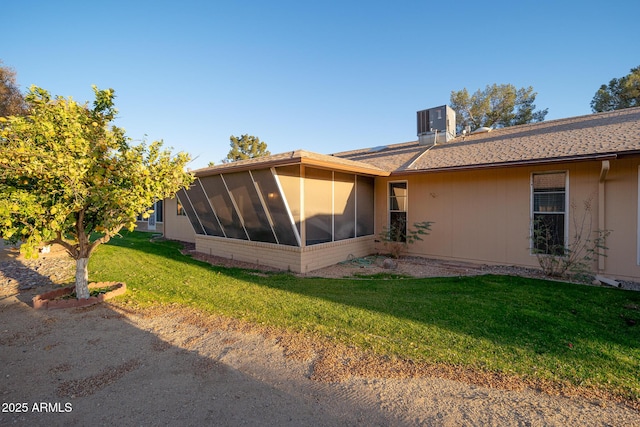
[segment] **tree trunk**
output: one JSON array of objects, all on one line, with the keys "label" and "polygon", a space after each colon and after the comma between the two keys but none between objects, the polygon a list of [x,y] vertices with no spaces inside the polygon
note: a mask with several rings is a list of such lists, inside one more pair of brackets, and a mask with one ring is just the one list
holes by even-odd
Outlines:
[{"label": "tree trunk", "polygon": [[90,295],[88,287],[88,265],[89,257],[85,258],[78,258],[76,261],[76,268],[75,285],[76,295],[78,299],[88,299]]}]

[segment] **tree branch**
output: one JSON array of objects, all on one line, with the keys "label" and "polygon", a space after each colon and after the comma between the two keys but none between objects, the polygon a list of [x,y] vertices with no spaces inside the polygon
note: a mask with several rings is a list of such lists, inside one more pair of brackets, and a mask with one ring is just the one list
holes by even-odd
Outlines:
[{"label": "tree branch", "polygon": [[123,225],[119,225],[118,227],[106,234],[89,245],[88,253],[89,255],[101,244],[106,243],[110,240],[112,236],[117,234],[123,227]]},{"label": "tree branch", "polygon": [[57,231],[57,237],[54,239],[46,242],[47,245],[58,244],[62,246],[66,251],[73,259],[77,259],[77,248],[73,245],[63,239],[62,236],[61,232]]}]

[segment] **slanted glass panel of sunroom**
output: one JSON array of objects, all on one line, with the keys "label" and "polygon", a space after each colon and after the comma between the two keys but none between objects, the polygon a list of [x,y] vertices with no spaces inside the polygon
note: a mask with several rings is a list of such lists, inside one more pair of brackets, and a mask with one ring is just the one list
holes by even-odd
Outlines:
[{"label": "slanted glass panel of sunroom", "polygon": [[242,221],[233,206],[230,195],[227,189],[226,184],[221,174],[212,176],[201,178],[199,180],[208,198],[210,205],[215,212],[223,232],[223,237],[242,239],[247,240],[247,235],[242,225]]},{"label": "slanted glass panel of sunroom", "polygon": [[252,175],[262,200],[266,207],[265,211],[269,217],[269,222],[272,226],[278,244],[293,246],[300,246],[293,225],[293,217],[289,213],[285,199],[280,191],[275,178],[271,169],[260,170],[252,171]]}]

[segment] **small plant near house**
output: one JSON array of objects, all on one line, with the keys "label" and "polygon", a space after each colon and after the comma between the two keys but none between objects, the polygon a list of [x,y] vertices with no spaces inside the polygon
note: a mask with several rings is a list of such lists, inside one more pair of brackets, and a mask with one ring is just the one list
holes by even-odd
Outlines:
[{"label": "small plant near house", "polygon": [[536,255],[540,266],[545,274],[550,277],[563,277],[569,274],[584,280],[593,275],[594,264],[600,256],[606,256],[606,238],[611,234],[611,230],[593,230],[592,221],[592,197],[583,202],[584,209],[581,217],[576,216],[577,208],[575,201],[571,202],[573,234],[567,246],[559,239],[552,225],[541,219],[535,221],[533,229],[533,251]]},{"label": "small plant near house", "polygon": [[421,236],[429,234],[433,222],[429,221],[415,222],[412,228],[406,228],[404,222],[399,222],[390,227],[384,227],[382,232],[379,234],[379,238],[392,258],[397,259],[402,253],[406,251],[409,245],[423,240]]}]

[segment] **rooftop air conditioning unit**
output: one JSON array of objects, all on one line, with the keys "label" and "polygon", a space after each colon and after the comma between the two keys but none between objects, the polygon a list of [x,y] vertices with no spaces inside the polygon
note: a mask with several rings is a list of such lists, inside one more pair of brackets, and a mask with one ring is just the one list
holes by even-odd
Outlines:
[{"label": "rooftop air conditioning unit", "polygon": [[455,111],[445,104],[444,106],[423,110],[417,112],[417,133],[420,145],[434,145],[439,143],[443,143],[455,138],[455,132],[456,122]]}]

